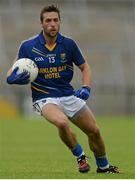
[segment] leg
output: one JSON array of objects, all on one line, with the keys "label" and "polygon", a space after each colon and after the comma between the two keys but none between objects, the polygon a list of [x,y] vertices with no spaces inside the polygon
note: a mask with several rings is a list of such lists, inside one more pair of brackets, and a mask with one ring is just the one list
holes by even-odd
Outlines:
[{"label": "leg", "polygon": [[79,127],[88,137],[89,144],[90,148],[93,152],[94,154],[98,156],[102,156],[105,155],[105,146],[102,138],[94,116],[90,109],[87,108],[81,112],[77,117],[76,119],[72,121],[75,125]]},{"label": "leg", "polygon": [[85,156],[82,148],[77,142],[76,138],[74,134],[69,126],[68,119],[66,116],[57,105],[51,104],[46,104],[48,105],[43,106],[42,111],[43,116],[50,122],[55,125],[58,129],[59,135],[62,140],[68,147],[72,151],[73,155],[74,155],[79,158],[82,154],[84,159],[80,161],[79,171],[83,173],[89,171],[89,166],[86,161],[85,158]]},{"label": "leg", "polygon": [[96,120],[93,114],[89,108],[87,108],[80,112],[80,113],[72,122],[82,130],[88,137],[89,144],[90,148],[93,152],[95,156],[97,167],[98,165],[97,172],[100,173],[119,173],[119,171],[117,167],[109,165],[109,163],[106,157],[105,147],[104,142],[102,138],[98,127],[96,123]]},{"label": "leg", "polygon": [[50,122],[55,125],[58,129],[59,135],[63,142],[72,150],[75,146],[77,143],[77,142],[76,138],[74,134],[69,126],[68,119],[66,116],[57,105],[52,104],[48,104],[43,107],[42,112],[43,116]]}]

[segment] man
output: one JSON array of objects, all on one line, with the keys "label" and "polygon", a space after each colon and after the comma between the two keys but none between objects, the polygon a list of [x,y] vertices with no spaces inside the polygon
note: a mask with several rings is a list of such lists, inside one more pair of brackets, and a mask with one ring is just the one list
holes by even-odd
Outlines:
[{"label": "man", "polygon": [[[105,147],[104,143],[102,138],[94,116],[91,111],[86,104],[85,101],[89,98],[91,89],[91,73],[90,68],[88,64],[83,57],[79,49],[76,44],[72,39],[65,37],[59,33],[60,25],[60,14],[59,10],[56,6],[53,5],[45,7],[41,10],[40,18],[42,30],[39,35],[28,40],[23,42],[20,47],[18,54],[17,59],[24,58],[28,58],[33,60],[37,65],[39,69],[38,76],[35,81],[31,83],[32,96],[33,100],[33,105],[36,111],[41,114],[44,118],[57,127],[59,134],[59,136],[61,139],[70,150],[77,159],[78,164],[80,172],[84,173],[89,171],[90,167],[83,149],[76,139],[75,135],[69,125],[69,120],[82,130],[88,137],[89,145],[94,154],[97,166],[97,173],[120,173],[117,167],[110,165],[106,156]],[[17,67],[13,72],[10,69],[7,76],[7,83],[12,84],[25,84],[29,83],[29,76],[28,72],[24,72],[18,75],[16,73],[18,69]],[[82,75],[82,87],[78,90],[74,90],[70,83],[72,79],[73,75],[73,64],[79,67]]]}]

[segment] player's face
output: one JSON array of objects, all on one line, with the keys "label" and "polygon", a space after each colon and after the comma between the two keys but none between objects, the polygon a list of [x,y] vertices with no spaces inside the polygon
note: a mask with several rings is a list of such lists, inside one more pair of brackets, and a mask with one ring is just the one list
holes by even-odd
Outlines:
[{"label": "player's face", "polygon": [[58,15],[57,12],[47,12],[43,14],[43,22],[41,22],[41,25],[46,36],[53,37],[55,37],[59,31],[60,27],[60,20]]}]

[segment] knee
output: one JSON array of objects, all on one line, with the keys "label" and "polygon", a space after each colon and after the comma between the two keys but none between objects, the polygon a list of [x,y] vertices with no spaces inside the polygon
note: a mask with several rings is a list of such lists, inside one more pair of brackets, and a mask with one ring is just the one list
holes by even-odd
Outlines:
[{"label": "knee", "polygon": [[101,136],[100,135],[100,131],[98,127],[96,127],[93,132],[93,134],[97,137]]},{"label": "knee", "polygon": [[56,123],[56,126],[60,129],[64,130],[68,128],[69,126],[67,119],[63,118],[59,119],[58,119]]},{"label": "knee", "polygon": [[95,139],[96,137],[96,139],[100,138],[100,131],[98,127],[95,127],[87,133],[88,137],[92,138],[90,139]]},{"label": "knee", "polygon": [[63,129],[63,130],[68,128],[68,123],[65,121],[60,121],[62,122],[57,122],[57,126],[59,129]]}]

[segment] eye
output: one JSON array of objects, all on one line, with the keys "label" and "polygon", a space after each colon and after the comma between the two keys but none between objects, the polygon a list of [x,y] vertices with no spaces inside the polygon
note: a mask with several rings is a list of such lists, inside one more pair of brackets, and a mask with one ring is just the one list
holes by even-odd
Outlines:
[{"label": "eye", "polygon": [[47,23],[51,22],[51,19],[46,19],[45,22]]},{"label": "eye", "polygon": [[54,22],[58,22],[58,18],[56,18],[55,17]]}]

